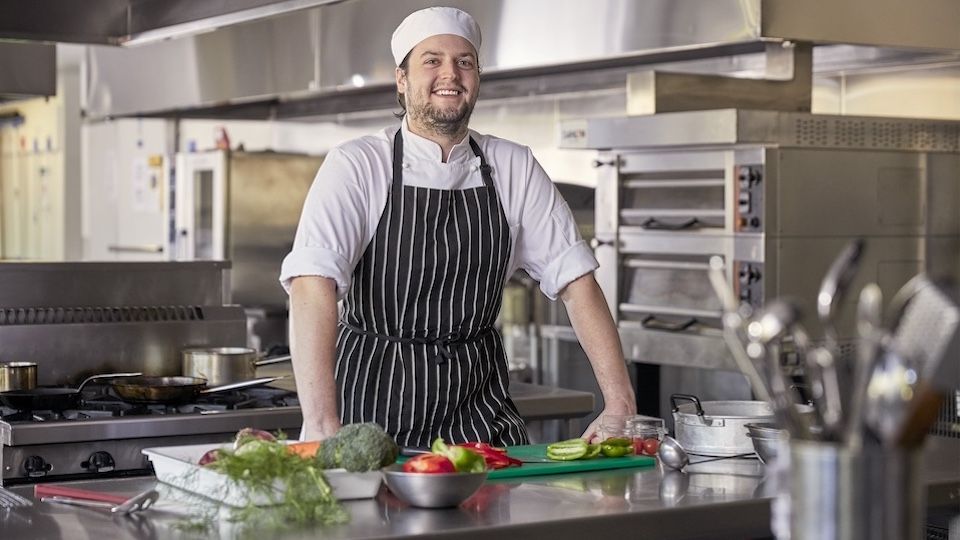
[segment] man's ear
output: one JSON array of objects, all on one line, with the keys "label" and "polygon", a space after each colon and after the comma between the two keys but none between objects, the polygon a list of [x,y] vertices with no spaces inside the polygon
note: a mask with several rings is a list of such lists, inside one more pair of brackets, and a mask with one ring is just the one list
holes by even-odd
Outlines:
[{"label": "man's ear", "polygon": [[396,83],[398,92],[405,93],[406,88],[405,73],[402,68],[398,67],[395,71],[396,77]]}]

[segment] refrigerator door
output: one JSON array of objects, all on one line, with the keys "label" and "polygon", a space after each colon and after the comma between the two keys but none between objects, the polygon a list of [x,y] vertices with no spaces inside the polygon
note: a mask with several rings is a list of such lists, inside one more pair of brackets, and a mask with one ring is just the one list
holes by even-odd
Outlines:
[{"label": "refrigerator door", "polygon": [[175,190],[176,236],[174,243],[175,260],[227,260],[228,232],[228,174],[226,153],[222,151],[176,154]]}]

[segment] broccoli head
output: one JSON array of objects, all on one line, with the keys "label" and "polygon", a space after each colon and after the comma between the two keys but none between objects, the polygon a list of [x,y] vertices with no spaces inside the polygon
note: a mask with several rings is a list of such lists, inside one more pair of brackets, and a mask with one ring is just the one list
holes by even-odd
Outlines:
[{"label": "broccoli head", "polygon": [[348,424],[341,427],[337,434],[323,441],[317,456],[322,468],[343,468],[350,472],[363,472],[375,470],[387,465],[394,463],[399,455],[399,449],[392,437],[385,432],[381,426],[373,422]]}]

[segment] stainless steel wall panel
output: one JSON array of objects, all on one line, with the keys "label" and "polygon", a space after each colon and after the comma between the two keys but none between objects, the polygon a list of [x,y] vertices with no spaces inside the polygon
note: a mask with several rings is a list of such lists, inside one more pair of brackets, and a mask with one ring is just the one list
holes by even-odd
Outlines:
[{"label": "stainless steel wall panel", "polygon": [[231,265],[229,261],[200,261],[194,262],[146,263],[119,263],[81,262],[77,263],[7,262],[0,264],[0,308],[64,308],[105,306],[124,307],[191,305],[221,305],[230,301],[228,294],[225,290]]},{"label": "stainless steel wall panel", "polygon": [[[827,150],[780,149],[775,155],[782,173],[776,179],[779,192],[771,207],[777,211],[768,233],[780,236],[911,236],[931,234],[960,234],[960,223],[956,219],[956,199],[936,199],[929,196],[930,184],[935,183],[940,191],[956,184],[956,179],[949,176],[931,177],[925,165],[927,155],[918,153]],[[929,226],[933,215],[941,215],[936,231]]]},{"label": "stainless steel wall panel", "polygon": [[77,385],[86,376],[103,373],[140,371],[150,375],[180,375],[180,351],[190,346],[246,346],[246,316],[241,306],[229,305],[229,261],[200,261],[196,262],[124,263],[0,263],[0,361],[30,361],[38,363],[38,385]]},{"label": "stainless steel wall panel", "polygon": [[113,322],[70,324],[0,325],[0,340],[4,345],[1,361],[29,361],[38,363],[38,385],[77,385],[87,376],[106,373],[139,371],[152,376],[181,376],[181,353],[184,348],[210,346],[245,347],[247,342],[246,319],[242,308],[235,306],[201,308],[204,320]]},{"label": "stainless steel wall panel", "polygon": [[264,153],[232,153],[229,160],[229,257],[232,262],[231,282],[233,302],[248,307],[269,307],[285,310],[287,296],[277,279],[283,259],[290,251],[304,200],[315,175],[323,161],[322,157],[268,152]]}]

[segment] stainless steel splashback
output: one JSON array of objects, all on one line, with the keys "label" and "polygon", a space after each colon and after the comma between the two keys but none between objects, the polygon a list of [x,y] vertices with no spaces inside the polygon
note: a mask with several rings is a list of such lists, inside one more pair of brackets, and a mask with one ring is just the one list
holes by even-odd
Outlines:
[{"label": "stainless steel splashback", "polygon": [[233,152],[229,158],[229,205],[228,218],[229,238],[228,257],[232,261],[231,286],[233,301],[246,307],[278,309],[285,312],[287,295],[276,279],[283,259],[291,249],[304,200],[315,175],[323,161],[323,157],[271,152],[259,153]]},{"label": "stainless steel splashback", "polygon": [[229,262],[155,263],[3,263],[0,269],[0,361],[32,361],[38,364],[38,385],[78,384],[85,376],[113,372],[140,371],[150,375],[180,375],[180,350],[195,345],[246,346],[246,318],[242,307],[229,305]]}]

